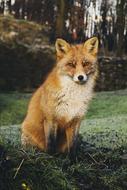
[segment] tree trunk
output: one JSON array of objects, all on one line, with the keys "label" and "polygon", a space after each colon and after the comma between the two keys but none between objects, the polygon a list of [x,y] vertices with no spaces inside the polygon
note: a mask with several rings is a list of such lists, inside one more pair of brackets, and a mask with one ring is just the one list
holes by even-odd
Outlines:
[{"label": "tree trunk", "polygon": [[119,4],[119,1],[117,0],[117,32],[118,36],[117,45],[117,56],[122,56],[123,52],[123,47],[124,35],[125,19],[125,1],[127,0],[121,0]]},{"label": "tree trunk", "polygon": [[64,21],[65,7],[65,1],[63,0],[57,0],[57,6],[58,8],[56,22],[56,37],[62,37],[63,32],[64,28]]}]

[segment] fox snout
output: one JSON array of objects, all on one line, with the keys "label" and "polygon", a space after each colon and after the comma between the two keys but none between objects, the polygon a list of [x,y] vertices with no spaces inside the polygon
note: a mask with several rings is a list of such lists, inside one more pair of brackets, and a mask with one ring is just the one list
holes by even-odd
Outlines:
[{"label": "fox snout", "polygon": [[84,84],[86,81],[87,83],[88,77],[85,73],[80,73],[82,74],[75,74],[73,78],[74,82],[81,84]]}]

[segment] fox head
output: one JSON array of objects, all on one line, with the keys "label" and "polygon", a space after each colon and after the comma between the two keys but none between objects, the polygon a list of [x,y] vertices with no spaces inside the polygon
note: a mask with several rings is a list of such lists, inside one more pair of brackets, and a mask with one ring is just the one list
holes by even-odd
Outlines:
[{"label": "fox head", "polygon": [[57,39],[55,44],[57,56],[57,66],[59,69],[61,73],[61,74],[66,75],[72,79],[75,82],[79,84],[83,84],[92,76],[96,73],[97,69],[97,63],[98,43],[98,39],[97,37],[93,37],[93,38],[88,39],[85,43],[77,45],[72,45],[66,42],[65,40],[61,39]]}]

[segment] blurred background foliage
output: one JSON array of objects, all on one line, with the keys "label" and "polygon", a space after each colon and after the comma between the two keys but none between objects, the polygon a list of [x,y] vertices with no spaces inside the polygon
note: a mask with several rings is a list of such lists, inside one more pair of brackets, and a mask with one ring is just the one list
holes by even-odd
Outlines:
[{"label": "blurred background foliage", "polygon": [[96,90],[114,90],[127,88],[127,55],[126,57],[127,49],[127,0],[50,0],[0,0],[0,53],[0,89],[6,91],[11,90],[30,91],[38,86],[45,78],[53,66],[55,58],[54,45],[56,38],[63,38],[71,43],[82,43],[88,38],[94,36],[98,36],[100,43],[100,52],[99,56],[100,74],[96,88]]}]

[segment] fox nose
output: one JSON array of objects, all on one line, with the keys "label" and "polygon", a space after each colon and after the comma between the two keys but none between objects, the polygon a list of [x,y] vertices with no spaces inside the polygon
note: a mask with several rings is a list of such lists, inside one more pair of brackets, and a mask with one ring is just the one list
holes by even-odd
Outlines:
[{"label": "fox nose", "polygon": [[78,78],[79,81],[83,81],[84,80],[84,76],[83,75],[79,75]]}]

